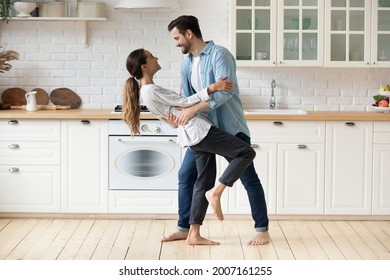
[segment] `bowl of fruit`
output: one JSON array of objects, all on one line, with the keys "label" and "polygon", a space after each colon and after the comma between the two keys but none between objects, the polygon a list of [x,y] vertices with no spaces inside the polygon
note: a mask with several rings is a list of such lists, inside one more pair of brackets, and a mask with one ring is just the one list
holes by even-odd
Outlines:
[{"label": "bowl of fruit", "polygon": [[387,86],[382,86],[380,89],[379,94],[373,96],[373,98],[375,101],[376,102],[372,104],[372,108],[377,111],[386,113],[390,113],[390,89],[390,85],[385,85]]}]

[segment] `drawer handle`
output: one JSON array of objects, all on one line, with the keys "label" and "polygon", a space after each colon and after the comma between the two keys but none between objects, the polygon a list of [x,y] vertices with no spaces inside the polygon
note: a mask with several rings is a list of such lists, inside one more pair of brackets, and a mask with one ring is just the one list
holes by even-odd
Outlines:
[{"label": "drawer handle", "polygon": [[258,149],[261,147],[257,144],[251,144],[251,147],[254,149]]},{"label": "drawer handle", "polygon": [[284,125],[283,122],[277,121],[273,122],[273,125],[276,126],[283,126]]},{"label": "drawer handle", "polygon": [[18,125],[19,124],[18,120],[11,120],[7,122],[9,123],[7,124],[12,125]]},{"label": "drawer handle", "polygon": [[297,147],[299,149],[306,149],[309,147],[307,145],[303,144],[298,144]]},{"label": "drawer handle", "polygon": [[9,147],[11,149],[18,149],[21,147],[17,144],[10,144]]},{"label": "drawer handle", "polygon": [[88,120],[81,120],[80,123],[82,125],[89,125],[92,123]]},{"label": "drawer handle", "polygon": [[355,125],[355,123],[353,122],[346,122],[345,125],[350,127],[354,127]]},{"label": "drawer handle", "polygon": [[9,167],[9,172],[12,173],[19,173],[20,171],[20,169],[16,167],[11,167],[10,169]]}]

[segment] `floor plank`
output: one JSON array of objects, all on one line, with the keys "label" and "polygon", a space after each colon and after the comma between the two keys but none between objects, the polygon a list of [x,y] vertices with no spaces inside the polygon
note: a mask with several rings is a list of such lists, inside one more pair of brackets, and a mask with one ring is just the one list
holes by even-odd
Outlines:
[{"label": "floor plank", "polygon": [[76,255],[83,243],[85,239],[95,222],[94,220],[82,220],[78,226],[61,252],[57,259],[62,260],[70,260],[74,259]]},{"label": "floor plank", "polygon": [[74,259],[83,260],[126,260],[209,260],[279,260],[309,259],[320,260],[360,260],[390,260],[390,221],[340,221],[270,220],[270,242],[262,246],[248,246],[247,242],[254,236],[253,221],[247,220],[227,219],[221,222],[215,219],[206,219],[201,228],[202,236],[222,243],[216,246],[188,246],[184,240],[160,243],[161,237],[176,231],[176,220],[78,219],[35,219],[0,219],[0,259],[17,260],[21,259],[30,260],[40,259],[47,260],[70,260]]},{"label": "floor plank", "polygon": [[345,236],[339,228],[336,223],[336,221],[324,221],[322,222],[321,222],[325,229],[331,237],[334,242],[346,259],[351,260],[360,260],[361,258],[360,256],[348,239]]}]

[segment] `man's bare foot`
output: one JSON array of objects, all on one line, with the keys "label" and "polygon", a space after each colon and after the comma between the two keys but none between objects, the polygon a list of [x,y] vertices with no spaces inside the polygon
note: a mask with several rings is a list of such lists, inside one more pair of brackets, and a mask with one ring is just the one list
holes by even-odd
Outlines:
[{"label": "man's bare foot", "polygon": [[254,246],[267,244],[269,242],[270,236],[268,232],[269,231],[264,231],[266,232],[257,232],[253,239],[249,241],[247,245]]},{"label": "man's bare foot", "polygon": [[191,237],[189,235],[186,241],[187,245],[220,245],[220,242],[216,242],[216,241],[209,240],[200,236],[197,236]]},{"label": "man's bare foot", "polygon": [[214,211],[214,213],[218,219],[219,220],[224,220],[224,217],[222,212],[220,200],[220,196],[216,195],[215,196],[211,190],[210,190],[205,193],[205,195],[207,200]]},{"label": "man's bare foot", "polygon": [[161,242],[166,242],[178,240],[183,240],[187,239],[188,235],[188,231],[176,231],[167,236],[164,236],[161,240]]}]

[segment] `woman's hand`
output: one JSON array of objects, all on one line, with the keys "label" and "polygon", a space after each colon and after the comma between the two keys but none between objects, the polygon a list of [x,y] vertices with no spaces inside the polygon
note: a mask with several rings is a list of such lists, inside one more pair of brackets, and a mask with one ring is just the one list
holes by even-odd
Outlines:
[{"label": "woman's hand", "polygon": [[225,76],[221,78],[216,82],[208,87],[208,93],[210,94],[216,91],[224,91],[229,92],[233,91],[233,82],[225,79],[227,79],[227,77]]}]

